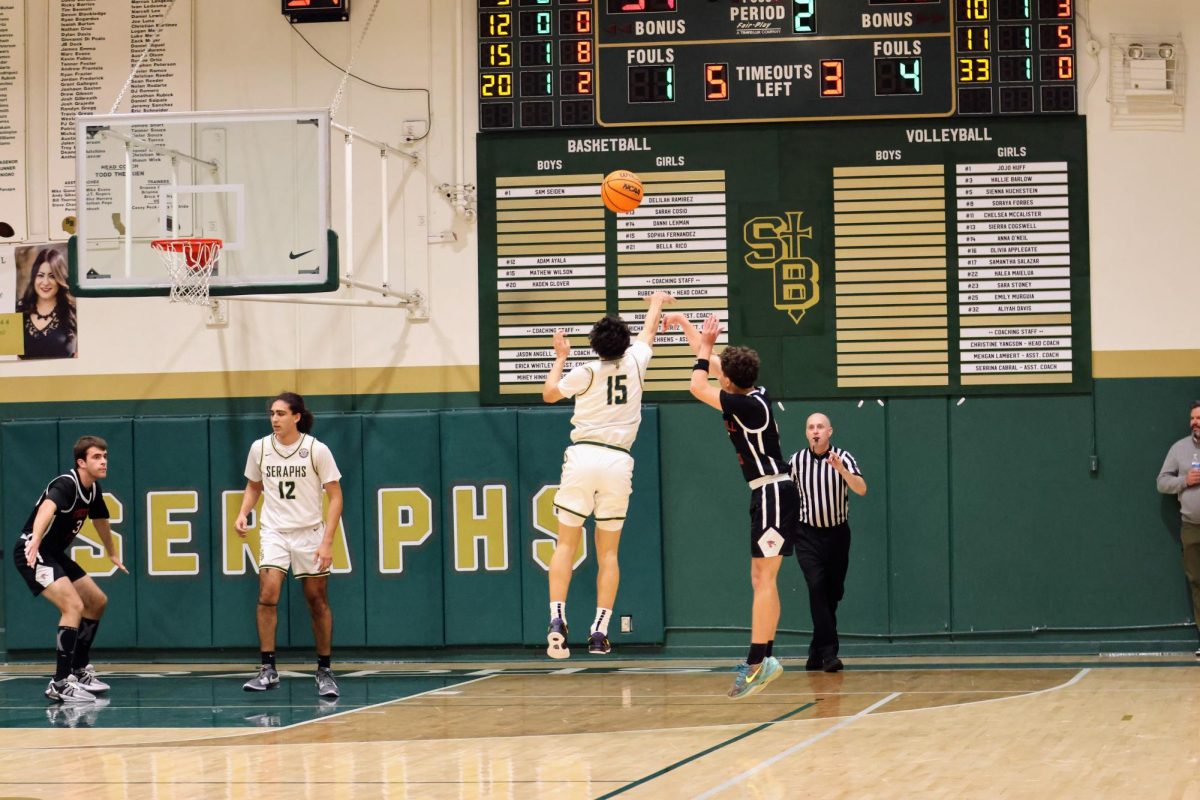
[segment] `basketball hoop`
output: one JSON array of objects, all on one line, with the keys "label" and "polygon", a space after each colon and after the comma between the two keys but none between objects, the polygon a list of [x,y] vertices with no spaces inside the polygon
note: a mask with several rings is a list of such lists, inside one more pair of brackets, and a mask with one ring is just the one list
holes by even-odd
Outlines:
[{"label": "basketball hoop", "polygon": [[209,291],[212,274],[218,262],[223,243],[221,239],[188,237],[187,238],[159,239],[151,241],[150,245],[159,255],[171,280],[170,301],[199,305],[209,305]]}]

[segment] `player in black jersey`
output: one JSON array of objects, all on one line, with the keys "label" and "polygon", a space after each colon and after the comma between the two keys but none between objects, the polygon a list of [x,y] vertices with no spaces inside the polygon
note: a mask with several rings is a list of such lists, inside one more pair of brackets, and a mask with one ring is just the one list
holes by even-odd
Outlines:
[{"label": "player in black jersey", "polygon": [[[751,646],[745,663],[741,664],[728,696],[736,699],[754,694],[784,671],[771,652],[781,609],[776,580],[783,556],[792,555],[796,532],[799,497],[780,449],[778,429],[765,388],[755,386],[759,368],[758,354],[749,348],[729,346],[721,354],[719,361],[710,361],[713,346],[722,330],[718,319],[710,314],[699,333],[682,314],[669,314],[663,324],[667,327],[681,327],[697,357],[689,389],[694,397],[722,412],[728,433],[751,492],[750,524],[751,576],[753,591]],[[717,378],[721,388],[709,384],[710,374]]]},{"label": "player in black jersey", "polygon": [[56,672],[44,693],[49,699],[67,703],[91,702],[110,687],[98,679],[89,662],[90,649],[107,602],[106,594],[69,555],[69,548],[87,519],[91,518],[109,557],[115,567],[128,573],[115,549],[102,489],[98,481],[107,476],[108,450],[105,440],[94,436],[83,436],[74,444],[75,468],[51,481],[35,503],[13,553],[16,567],[34,595],[46,597],[61,613],[57,636]]}]

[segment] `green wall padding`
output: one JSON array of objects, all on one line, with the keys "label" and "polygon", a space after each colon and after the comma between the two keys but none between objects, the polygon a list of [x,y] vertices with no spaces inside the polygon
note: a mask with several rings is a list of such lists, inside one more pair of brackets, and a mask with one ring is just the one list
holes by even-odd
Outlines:
[{"label": "green wall padding", "polygon": [[1090,440],[1088,396],[1030,399],[974,398],[950,411],[952,522],[955,538],[952,557],[953,627],[957,630],[1004,630],[1039,625],[1060,626],[1081,625],[1106,604],[1107,581],[1093,579],[1115,572],[1120,565],[1102,564],[1086,551],[1092,549],[1094,516],[1091,512],[1100,494],[1097,484],[1087,482]]},{"label": "green wall padding", "polygon": [[[1196,634],[1179,557],[1177,501],[1157,493],[1154,479],[1169,445],[1187,434],[1187,405],[1200,395],[1200,379],[1099,380],[1093,396],[917,398],[832,402],[783,400],[778,415],[786,455],[804,444],[804,417],[819,408],[833,417],[835,441],[859,457],[870,489],[866,498],[851,497],[852,564],[839,621],[844,647],[880,652],[976,652],[1021,649],[1195,649]],[[532,496],[542,483],[557,483],[570,415],[565,407],[318,416],[317,435],[330,443],[343,469],[353,573],[332,579],[336,650],[357,641],[373,647],[540,643],[545,630],[546,574],[533,560]],[[251,416],[11,420],[0,423],[0,491],[3,501],[5,647],[49,652],[58,615],[46,601],[32,599],[11,565],[13,545],[34,500],[48,480],[70,466],[68,448],[78,434],[92,431],[110,439],[111,470],[104,487],[122,499],[125,559],[133,574],[97,578],[112,600],[98,642],[99,659],[107,648],[255,647],[256,575],[225,575],[222,568],[222,490],[240,499],[247,448],[270,430],[260,410]],[[745,644],[751,598],[746,534],[748,494],[717,411],[693,402],[647,408],[637,446],[633,505],[622,545],[623,576],[617,612],[634,614],[633,642],[666,640],[669,644]],[[504,485],[509,524],[506,570],[454,570],[452,486]],[[174,552],[198,552],[201,576],[148,576],[146,492],[193,488],[201,493],[200,511],[175,517],[193,523],[193,541],[173,543]],[[429,497],[434,531],[424,543],[404,548],[404,572],[380,575],[378,491],[387,487],[420,487]],[[782,629],[808,630],[807,593],[795,562],[781,569]],[[277,641],[307,647],[311,634],[297,583],[289,578]],[[593,603],[594,549],[571,586],[571,623],[586,627]],[[637,549],[653,539],[656,513],[661,519],[661,554]],[[805,637],[788,635],[780,643],[802,645]],[[661,623],[655,621],[655,598],[662,598]]]},{"label": "green wall padding", "polygon": [[[365,547],[359,559],[371,576],[365,591],[368,645],[411,646],[441,646],[444,642],[444,562],[440,511],[445,502],[442,490],[440,455],[440,415],[434,413],[376,414],[363,418],[363,503],[372,546]],[[386,557],[388,573],[380,572],[384,554],[374,535],[381,529],[380,505],[389,499],[380,493],[398,489],[417,490],[429,499],[430,535],[421,544],[393,545]],[[395,515],[387,520],[412,538],[424,535],[424,527],[418,528],[424,497],[416,496],[411,505],[387,504],[385,513]]]},{"label": "green wall padding", "polygon": [[[442,417],[441,456],[443,484],[441,526],[443,532],[445,644],[509,644],[523,640],[521,574],[526,565],[519,548],[518,473],[516,412],[509,410],[447,411]],[[488,531],[504,540],[500,545],[495,538],[486,543],[463,534],[460,551],[461,563],[456,560],[453,487],[460,487],[467,500],[474,491],[474,505],[465,502],[460,523],[468,534],[474,524],[472,516],[496,515],[501,504],[506,508],[507,526],[500,532],[493,516]]]},{"label": "green wall padding", "polygon": [[56,421],[33,421],[8,422],[0,426],[0,453],[4,457],[3,482],[3,539],[5,582],[5,621],[7,648],[43,648],[53,655],[59,614],[49,602],[32,596],[25,582],[16,572],[13,553],[23,526],[39,496],[51,479],[70,468],[70,454],[62,455],[58,446],[58,426]]},{"label": "green wall padding", "polygon": [[[1158,494],[1155,481],[1169,447],[1188,434],[1189,403],[1200,398],[1200,378],[1145,381],[1097,381],[1096,419],[1099,472],[1094,476],[1082,477],[1087,467],[1072,461],[1073,484],[1084,483],[1094,488],[1085,499],[1078,499],[1078,490],[1073,486],[1064,502],[1085,515],[1075,554],[1077,568],[1094,602],[1088,624],[1150,625],[1166,621],[1183,622],[1191,618],[1190,597],[1182,569],[1179,540],[1180,512],[1177,497]],[[1194,648],[1195,628],[1175,632]]]},{"label": "green wall padding", "polygon": [[[951,617],[949,581],[951,540],[949,514],[950,497],[947,404],[943,399],[893,399],[887,403],[887,445],[888,459],[885,474],[869,482],[868,497],[873,501],[885,501],[888,510],[887,545],[891,579],[887,605],[891,610],[891,631],[908,635],[949,630]],[[919,461],[919,468],[913,468],[913,460]]]},{"label": "green wall padding", "polygon": [[[151,543],[145,533],[130,545],[135,556],[126,563],[135,576],[147,576],[148,580],[133,579],[137,586],[137,646],[155,648],[190,648],[212,646],[214,569],[219,573],[221,561],[214,559],[209,543],[214,520],[207,466],[209,453],[209,420],[199,419],[153,419],[136,421],[132,463],[135,467],[136,498],[141,498],[143,513],[148,517],[151,507],[150,493],[162,493],[163,500],[180,501],[188,494],[194,495],[196,512],[177,511],[171,515],[175,523],[191,524],[191,540],[172,542],[169,553],[164,545],[156,543],[154,565],[151,561]],[[170,553],[195,554],[195,574],[176,574],[176,565],[190,559],[170,557]],[[137,528],[125,524],[125,531],[136,535]],[[118,454],[126,462],[128,454]]]},{"label": "green wall padding", "polygon": [[[665,568],[665,616],[668,627],[748,626],[750,616],[749,545],[748,527],[749,495],[719,413],[714,409],[697,403],[662,407],[659,414],[664,532],[663,557]],[[785,576],[779,583],[784,612],[797,604],[796,584]]]}]

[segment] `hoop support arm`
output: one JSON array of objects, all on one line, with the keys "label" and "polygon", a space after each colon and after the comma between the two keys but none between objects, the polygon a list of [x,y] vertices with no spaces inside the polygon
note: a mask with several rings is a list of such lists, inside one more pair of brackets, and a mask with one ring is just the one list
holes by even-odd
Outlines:
[{"label": "hoop support arm", "polygon": [[171,148],[162,147],[126,134],[115,131],[108,127],[99,127],[97,134],[109,138],[115,138],[135,147],[147,150],[161,155],[179,158],[204,166],[215,172],[219,169],[219,165],[215,162],[201,159]]},{"label": "hoop support arm", "polygon": [[417,291],[407,296],[395,295],[399,302],[384,302],[368,298],[360,299],[328,298],[273,295],[241,295],[213,298],[214,302],[227,300],[231,301],[294,304],[302,304],[353,307],[400,308],[408,310],[411,317],[423,319],[428,316],[424,296]]},{"label": "hoop support arm", "polygon": [[338,130],[364,143],[379,149],[387,151],[395,155],[409,159],[415,164],[420,163],[420,156],[416,154],[404,151],[386,143],[373,140],[363,136],[351,128],[335,123],[331,122],[330,127]]}]

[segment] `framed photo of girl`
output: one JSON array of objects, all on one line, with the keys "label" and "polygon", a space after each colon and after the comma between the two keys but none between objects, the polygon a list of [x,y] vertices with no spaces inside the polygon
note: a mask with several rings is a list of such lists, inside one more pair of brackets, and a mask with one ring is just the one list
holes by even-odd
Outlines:
[{"label": "framed photo of girl", "polygon": [[[12,259],[15,269],[15,306],[11,310],[20,315],[23,349],[16,353],[22,360],[78,357],[78,341],[76,301],[69,291],[66,243],[56,243],[13,247]],[[5,352],[12,353],[13,349],[6,348]]]}]

